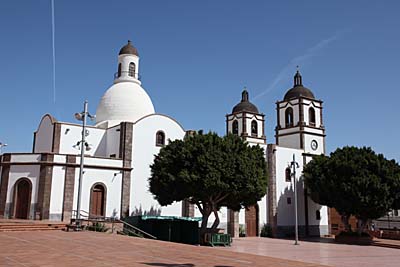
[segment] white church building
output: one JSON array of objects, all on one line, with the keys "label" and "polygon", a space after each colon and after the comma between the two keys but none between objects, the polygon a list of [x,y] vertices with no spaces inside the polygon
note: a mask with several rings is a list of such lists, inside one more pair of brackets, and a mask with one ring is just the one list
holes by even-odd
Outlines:
[{"label": "white church building", "polygon": [[[139,57],[137,49],[129,41],[119,52],[117,70],[113,84],[104,94],[96,110],[96,121],[94,126],[87,126],[85,133],[86,139],[80,208],[84,214],[91,216],[110,217],[123,217],[142,214],[178,216],[201,216],[197,208],[185,202],[174,203],[162,208],[149,192],[148,180],[154,157],[169,140],[183,139],[186,133],[183,127],[174,119],[166,115],[156,113],[150,97],[142,87],[139,74]],[[321,235],[328,234],[328,209],[313,202],[308,196],[303,184],[302,171],[303,167],[313,156],[325,153],[325,130],[322,117],[322,101],[316,99],[311,91],[302,85],[302,76],[298,71],[294,77],[294,86],[287,91],[282,101],[277,101],[277,120],[275,144],[267,144],[265,133],[265,117],[254,104],[249,101],[249,93],[244,89],[241,101],[233,107],[232,112],[226,115],[226,133],[232,133],[240,136],[251,145],[258,145],[264,149],[269,175],[267,194],[254,206],[235,212],[222,208],[220,212],[220,227],[234,236],[239,235],[239,225],[243,226],[247,236],[258,236],[264,223],[271,227],[274,236],[285,236],[294,233],[294,187],[288,169],[294,155],[299,166],[296,178],[298,202],[300,233],[308,235]],[[0,218],[11,218],[62,221],[69,222],[77,208],[80,167],[80,144],[82,132],[82,124],[57,121],[53,116],[47,114],[42,117],[34,137],[32,153],[8,153],[1,155],[0,184]],[[209,222],[214,221],[211,215]]]},{"label": "white church building", "polygon": [[[121,217],[142,212],[166,215],[181,215],[181,203],[175,203],[166,207],[160,207],[148,190],[149,167],[160,148],[170,140],[181,139],[185,136],[185,130],[176,120],[166,115],[156,113],[150,97],[142,87],[139,74],[139,57],[137,49],[130,42],[120,49],[118,57],[118,68],[113,85],[104,93],[96,110],[96,122],[94,126],[86,126],[86,146],[84,171],[81,190],[81,209],[83,214],[94,216]],[[32,153],[6,153],[1,156],[0,195],[0,218],[38,219],[60,221],[69,221],[77,207],[79,177],[80,143],[83,125],[58,121],[52,116],[46,113],[41,120],[34,136]]]}]

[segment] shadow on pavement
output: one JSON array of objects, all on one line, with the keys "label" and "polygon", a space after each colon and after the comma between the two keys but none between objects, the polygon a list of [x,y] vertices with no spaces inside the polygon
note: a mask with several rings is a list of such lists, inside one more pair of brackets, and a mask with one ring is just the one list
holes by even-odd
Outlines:
[{"label": "shadow on pavement", "polygon": [[168,267],[194,267],[195,265],[190,263],[184,264],[175,264],[159,263],[149,263],[143,262],[141,263],[147,265],[151,266]]}]

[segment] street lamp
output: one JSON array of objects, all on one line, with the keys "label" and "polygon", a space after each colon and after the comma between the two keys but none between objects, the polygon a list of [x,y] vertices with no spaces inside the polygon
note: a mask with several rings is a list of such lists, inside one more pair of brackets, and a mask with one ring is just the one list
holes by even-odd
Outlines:
[{"label": "street lamp", "polygon": [[80,113],[75,113],[75,118],[80,121],[82,121],[82,128],[81,141],[80,141],[75,145],[78,146],[80,145],[81,152],[80,159],[80,166],[79,179],[78,186],[77,207],[77,212],[75,224],[76,226],[76,230],[81,230],[81,222],[80,209],[82,180],[83,176],[84,158],[84,153],[86,149],[89,150],[89,145],[87,144],[85,139],[87,134],[86,133],[86,120],[88,116],[92,121],[95,117],[96,116],[89,114],[88,109],[88,104],[87,100],[85,100],[84,105],[84,111]]},{"label": "street lamp", "polygon": [[294,188],[294,195],[295,213],[295,241],[294,245],[299,245],[298,240],[298,213],[297,200],[297,196],[296,181],[297,183],[296,176],[296,168],[299,168],[299,164],[296,162],[295,158],[295,154],[293,154],[293,160],[290,164],[292,168],[292,172]]},{"label": "street lamp", "polygon": [[2,148],[7,146],[7,144],[0,142],[0,154],[2,154]]}]

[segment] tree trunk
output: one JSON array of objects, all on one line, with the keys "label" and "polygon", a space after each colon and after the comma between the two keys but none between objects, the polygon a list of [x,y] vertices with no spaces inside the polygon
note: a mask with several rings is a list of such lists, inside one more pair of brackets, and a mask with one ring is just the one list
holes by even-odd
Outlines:
[{"label": "tree trunk", "polygon": [[345,214],[341,214],[341,220],[344,226],[345,230],[345,232],[349,232],[353,231],[351,229],[351,225],[349,223],[349,217],[351,217]]},{"label": "tree trunk", "polygon": [[357,222],[357,232],[360,237],[362,233],[365,228],[366,224],[367,226],[368,220],[363,220],[365,219],[356,218],[358,219]]},{"label": "tree trunk", "polygon": [[214,222],[211,228],[212,232],[216,232],[216,230],[220,222],[219,215],[218,216],[218,211],[214,209],[213,211],[215,218]]},{"label": "tree trunk", "polygon": [[203,237],[207,230],[208,220],[211,213],[211,209],[205,205],[204,205],[202,213],[202,219],[200,231],[200,236],[202,240],[203,238]]}]

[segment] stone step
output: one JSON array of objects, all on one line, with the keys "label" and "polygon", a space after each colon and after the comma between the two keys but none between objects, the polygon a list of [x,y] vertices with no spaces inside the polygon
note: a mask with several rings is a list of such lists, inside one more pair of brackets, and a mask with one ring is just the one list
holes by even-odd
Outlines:
[{"label": "stone step", "polygon": [[35,231],[56,230],[65,230],[66,228],[66,224],[60,223],[50,224],[52,223],[10,223],[6,222],[8,223],[0,223],[0,232],[13,231]]},{"label": "stone step", "polygon": [[5,229],[0,229],[0,232],[8,232],[25,231],[57,231],[65,230],[62,228],[7,228]]}]

